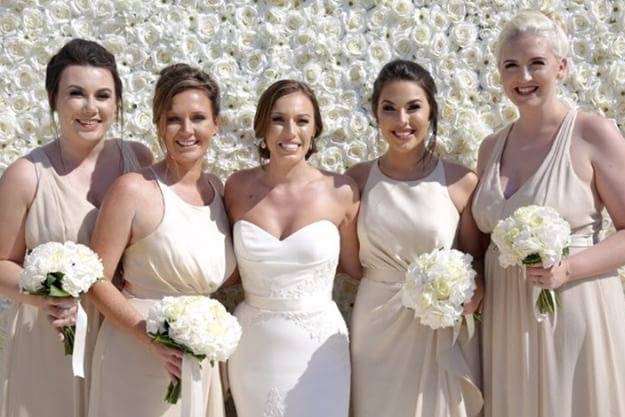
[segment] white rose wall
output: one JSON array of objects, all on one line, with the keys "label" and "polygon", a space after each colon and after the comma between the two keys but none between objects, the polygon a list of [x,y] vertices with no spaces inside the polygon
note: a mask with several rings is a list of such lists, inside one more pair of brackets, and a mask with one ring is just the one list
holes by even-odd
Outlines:
[{"label": "white rose wall", "polygon": [[[474,167],[480,141],[493,130],[517,118],[517,111],[502,93],[492,49],[501,26],[520,8],[536,8],[556,13],[570,38],[572,66],[560,92],[567,101],[615,120],[622,131],[625,127],[625,0],[520,1],[488,0],[463,1],[389,0],[325,0],[303,1],[201,0],[160,1],[114,0],[1,0],[0,11],[0,173],[17,158],[54,137],[44,84],[45,66],[52,55],[70,38],[79,37],[98,41],[115,54],[124,84],[124,138],[141,141],[160,154],[152,123],[151,100],[159,70],[170,63],[183,62],[197,66],[213,74],[222,89],[221,128],[206,157],[211,170],[225,180],[232,171],[258,165],[252,122],[259,93],[277,79],[292,78],[307,81],[316,92],[322,110],[324,132],[317,142],[318,153],[311,158],[313,165],[340,173],[355,163],[379,156],[384,148],[371,114],[369,101],[374,79],[384,63],[396,57],[417,61],[431,71],[439,90],[437,97],[440,107],[439,152],[470,167]],[[356,285],[346,279],[338,279],[335,297],[345,315],[349,316]],[[231,307],[240,296],[236,289],[222,296]],[[113,134],[119,136],[121,131],[117,122]]]}]

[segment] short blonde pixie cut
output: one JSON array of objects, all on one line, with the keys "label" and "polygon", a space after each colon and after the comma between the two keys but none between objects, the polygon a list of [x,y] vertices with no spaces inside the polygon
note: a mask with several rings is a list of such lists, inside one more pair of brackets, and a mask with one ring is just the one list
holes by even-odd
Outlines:
[{"label": "short blonde pixie cut", "polygon": [[528,9],[519,12],[509,21],[503,27],[495,45],[495,54],[498,63],[500,63],[502,47],[510,40],[519,35],[526,33],[539,35],[548,41],[552,47],[554,54],[559,58],[567,58],[569,51],[569,42],[566,34],[559,24],[554,19],[539,11]]}]

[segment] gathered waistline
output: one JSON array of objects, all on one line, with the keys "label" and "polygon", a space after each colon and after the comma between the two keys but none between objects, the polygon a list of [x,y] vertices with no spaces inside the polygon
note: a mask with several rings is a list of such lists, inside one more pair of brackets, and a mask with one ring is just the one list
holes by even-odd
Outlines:
[{"label": "gathered waistline", "polygon": [[325,294],[317,296],[297,299],[272,298],[246,293],[245,296],[245,303],[253,307],[260,309],[274,311],[302,311],[319,310],[324,308],[333,303],[331,296]]},{"label": "gathered waistline", "polygon": [[363,278],[371,280],[382,284],[391,285],[398,285],[402,284],[405,280],[406,271],[390,269],[365,269],[363,274]]}]

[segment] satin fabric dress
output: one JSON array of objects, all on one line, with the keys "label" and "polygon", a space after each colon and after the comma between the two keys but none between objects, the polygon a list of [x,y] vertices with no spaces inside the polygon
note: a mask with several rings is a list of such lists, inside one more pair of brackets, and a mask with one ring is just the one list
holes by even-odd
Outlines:
[{"label": "satin fabric dress", "polygon": [[[187,203],[165,184],[158,180],[162,195],[164,208],[163,218],[155,230],[146,237],[131,244],[123,255],[124,293],[131,305],[146,317],[151,306],[166,296],[195,295],[211,295],[233,271],[235,266],[229,223],[220,195],[215,191],[215,197],[209,205],[197,206]],[[105,319],[98,337],[93,360],[93,383],[91,388],[89,417],[177,417],[181,415],[181,399],[175,406],[164,401],[170,379],[167,373],[156,357],[134,338]],[[205,387],[206,417],[222,417],[224,413],[223,396],[218,366],[211,367],[205,360],[202,365],[202,380]]]},{"label": "satin fabric dress", "polygon": [[464,325],[457,342],[453,343],[453,328],[434,329],[420,324],[413,311],[402,305],[400,291],[408,265],[418,255],[440,248],[450,248],[454,245],[460,216],[448,192],[443,161],[439,160],[434,170],[426,177],[412,181],[401,181],[390,178],[380,171],[377,160],[373,162],[361,198],[361,205],[358,221],[358,233],[360,244],[360,258],[364,273],[356,297],[352,318],[352,412],[354,417],[466,417],[479,415],[482,405],[482,397],[479,389],[480,375],[479,347],[476,333],[470,339]]},{"label": "satin fabric dress", "polygon": [[340,247],[340,239],[337,227],[327,219],[309,224],[281,241],[253,223],[241,220],[234,225],[234,245],[246,299],[238,306],[235,313],[241,324],[243,333],[239,346],[228,363],[230,385],[238,417],[348,417],[350,374],[349,350],[346,324],[331,297]]},{"label": "satin fabric dress", "polygon": [[[531,285],[527,284],[520,267],[503,268],[499,265],[497,247],[491,242],[485,257],[486,294],[483,304],[483,342],[485,413],[487,417],[610,417],[625,416],[625,297],[616,272],[570,282],[556,290],[560,300],[557,315],[540,322],[535,319]],[[569,223],[574,235],[571,254],[581,251],[596,243],[601,229],[601,211],[603,207],[595,191],[579,179],[571,164],[570,143],[577,112],[574,108],[568,112],[546,157],[534,174],[513,194],[505,199],[500,182],[501,157],[512,125],[500,130],[491,159],[487,164],[474,200],[473,210],[478,227],[485,233],[491,233],[499,220],[507,217],[520,207],[534,204],[554,207]]]},{"label": "satin fabric dress", "polygon": [[[89,389],[91,356],[101,321],[101,317],[93,304],[86,300],[80,301],[88,316],[88,326],[85,350],[84,379],[74,377],[72,371],[71,356],[65,356],[63,344],[45,316],[36,307],[14,302],[4,319],[3,327],[6,333],[5,345],[0,362],[0,417],[85,417],[87,410],[87,401]],[[98,212],[97,208],[67,182],[66,178],[56,172],[42,148],[36,148],[28,157],[34,164],[38,180],[36,194],[27,215],[25,223],[25,239],[28,250],[51,241],[64,242],[69,240],[88,245]],[[139,166],[135,155],[129,144],[118,141],[125,172],[136,170]]]}]

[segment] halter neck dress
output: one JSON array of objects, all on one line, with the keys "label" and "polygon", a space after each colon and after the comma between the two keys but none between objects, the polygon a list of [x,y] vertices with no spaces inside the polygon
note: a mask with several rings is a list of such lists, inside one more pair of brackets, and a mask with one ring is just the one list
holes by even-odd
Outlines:
[{"label": "halter neck dress", "polygon": [[[85,379],[75,378],[72,373],[71,356],[65,356],[63,345],[56,332],[42,313],[34,306],[13,302],[4,321],[6,339],[0,362],[0,417],[35,417],[46,416],[85,417],[87,410],[87,401],[89,389],[91,356],[101,319],[94,305],[84,298],[81,302],[88,316],[88,326],[85,353]],[[37,176],[37,190],[25,221],[25,238],[27,250],[51,241],[64,242],[69,240],[88,245],[98,212],[97,208],[67,182],[67,178],[57,173],[42,148],[36,148],[26,157],[34,163]],[[123,173],[139,169],[139,163],[129,144],[117,140],[123,161]]]},{"label": "halter neck dress", "polygon": [[[164,213],[161,222],[153,232],[129,246],[123,256],[124,293],[131,305],[146,317],[151,306],[166,296],[195,295],[211,295],[236,268],[229,223],[220,194],[215,190],[212,202],[204,206],[191,205],[178,196],[170,187],[157,179],[162,197]],[[132,337],[105,319],[97,339],[93,360],[93,383],[91,388],[89,417],[180,417],[182,400],[174,405],[164,401],[170,379],[167,373],[156,357]],[[206,404],[206,417],[222,417],[225,413],[218,365],[211,367],[206,360],[202,365],[202,375]]]},{"label": "halter neck dress", "polygon": [[[534,316],[532,288],[525,280],[520,267],[503,268],[499,265],[497,247],[491,243],[485,256],[485,274],[486,292],[483,304],[483,356],[486,417],[608,417],[625,416],[625,297],[616,272],[570,282],[556,290],[561,302],[554,322],[554,315],[539,323]],[[512,195],[505,197],[500,182],[501,158],[512,124],[499,131],[493,154],[485,169],[474,198],[473,213],[479,228],[485,233],[491,233],[499,220],[508,217],[519,207],[535,204],[553,207],[569,222],[574,236],[571,255],[596,244],[601,229],[603,205],[594,190],[580,180],[573,169],[570,156],[570,145],[577,112],[572,108],[565,117],[550,150],[536,172]]]},{"label": "halter neck dress", "polygon": [[482,407],[482,397],[479,388],[480,367],[477,334],[469,339],[465,325],[460,334],[459,339],[453,344],[453,328],[433,329],[420,323],[413,311],[402,305],[400,292],[408,265],[418,255],[440,248],[452,248],[455,244],[460,215],[448,192],[444,163],[440,159],[434,170],[424,178],[411,181],[399,181],[386,176],[379,168],[377,160],[373,162],[362,195],[357,227],[360,246],[360,260],[365,272],[356,296],[352,319],[352,411],[354,417],[472,417],[478,415]]}]

